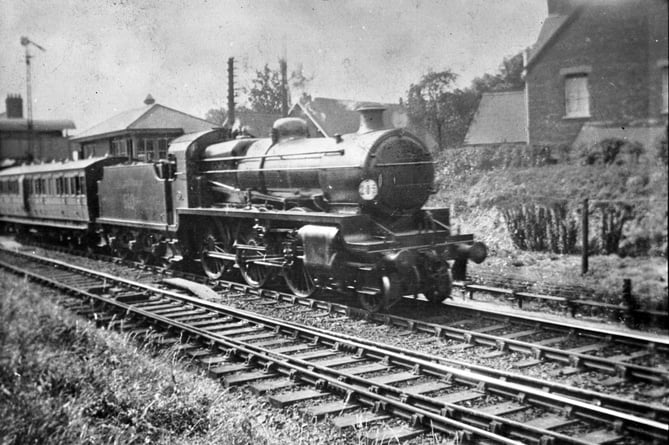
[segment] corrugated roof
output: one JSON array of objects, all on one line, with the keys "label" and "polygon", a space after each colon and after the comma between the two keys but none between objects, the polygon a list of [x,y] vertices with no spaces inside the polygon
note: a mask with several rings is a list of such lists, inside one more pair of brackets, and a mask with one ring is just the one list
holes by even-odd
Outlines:
[{"label": "corrugated roof", "polygon": [[153,129],[182,129],[186,133],[204,130],[216,126],[216,124],[204,120],[159,104],[152,104],[122,112],[86,130],[72,138],[73,141],[80,141],[86,139],[94,139],[95,137],[132,130]]},{"label": "corrugated roof", "polygon": [[470,125],[464,141],[464,145],[471,145],[519,142],[527,142],[527,117],[524,91],[513,91],[507,92],[483,93],[479,105]]},{"label": "corrugated roof", "polygon": [[[76,128],[73,121],[64,119],[59,119],[57,120],[33,120],[33,130],[38,132],[43,131],[61,131],[67,129],[72,129]],[[11,118],[7,119],[0,119],[0,131],[28,131],[28,119],[22,118]]]}]

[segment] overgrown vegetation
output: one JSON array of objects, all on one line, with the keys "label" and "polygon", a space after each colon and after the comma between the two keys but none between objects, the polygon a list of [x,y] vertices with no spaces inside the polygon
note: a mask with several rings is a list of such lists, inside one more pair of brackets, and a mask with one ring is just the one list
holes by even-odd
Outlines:
[{"label": "overgrown vegetation", "polygon": [[229,391],[216,382],[188,369],[173,351],[157,352],[149,347],[137,347],[133,340],[110,331],[98,330],[91,324],[67,313],[50,302],[47,293],[15,278],[4,275],[0,282],[0,444],[61,444],[140,443],[229,444],[334,443],[341,440],[319,426],[292,421],[291,415],[272,410],[266,402],[241,391]]},{"label": "overgrown vegetation", "polygon": [[[462,224],[471,226],[471,218],[482,218],[482,211],[490,218],[497,218],[507,230],[497,230],[497,239],[488,240],[493,250],[504,248],[510,243],[518,249],[559,253],[579,253],[582,249],[581,225],[584,200],[589,199],[589,251],[595,254],[644,255],[667,255],[667,166],[662,157],[667,145],[666,134],[652,147],[644,147],[638,143],[610,138],[592,146],[573,148],[566,146],[541,147],[518,144],[463,148],[442,153],[438,173],[439,191],[432,203],[438,205],[451,204]],[[471,227],[473,233],[482,233],[475,227]]]}]

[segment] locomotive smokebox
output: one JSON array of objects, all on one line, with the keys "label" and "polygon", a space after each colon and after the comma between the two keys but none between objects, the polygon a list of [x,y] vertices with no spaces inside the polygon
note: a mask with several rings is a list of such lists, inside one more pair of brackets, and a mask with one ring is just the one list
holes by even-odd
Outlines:
[{"label": "locomotive smokebox", "polygon": [[363,104],[355,109],[360,113],[360,125],[358,131],[359,134],[361,134],[384,129],[383,114],[386,108],[379,104],[367,103],[368,104]]}]

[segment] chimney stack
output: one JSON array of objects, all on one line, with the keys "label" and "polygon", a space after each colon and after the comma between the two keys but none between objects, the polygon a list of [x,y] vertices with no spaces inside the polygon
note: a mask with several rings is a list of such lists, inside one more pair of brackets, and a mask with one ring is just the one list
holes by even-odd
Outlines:
[{"label": "chimney stack", "polygon": [[549,15],[567,15],[571,10],[573,6],[571,0],[547,0],[547,7]]},{"label": "chimney stack", "polygon": [[23,118],[23,103],[21,95],[16,94],[16,95],[9,94],[6,98],[6,118],[12,118],[19,119]]},{"label": "chimney stack", "polygon": [[360,113],[360,126],[357,133],[365,133],[384,129],[383,114],[386,108],[379,104],[368,103],[359,106],[355,109]]}]

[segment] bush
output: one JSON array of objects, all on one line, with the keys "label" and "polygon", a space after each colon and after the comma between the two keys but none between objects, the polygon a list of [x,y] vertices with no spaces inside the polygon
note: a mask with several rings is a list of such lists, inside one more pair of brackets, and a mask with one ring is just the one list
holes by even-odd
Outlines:
[{"label": "bush", "polygon": [[602,164],[606,165],[627,163],[632,164],[638,163],[640,157],[644,150],[642,145],[637,142],[630,142],[623,139],[615,138],[608,138],[588,147],[581,148],[582,165],[593,165]]},{"label": "bush", "polygon": [[576,243],[578,235],[578,222],[568,209],[567,203],[563,201],[548,204],[526,203],[501,209],[513,242],[519,248],[523,250],[540,251],[547,251],[555,253],[572,253],[576,251]]}]

